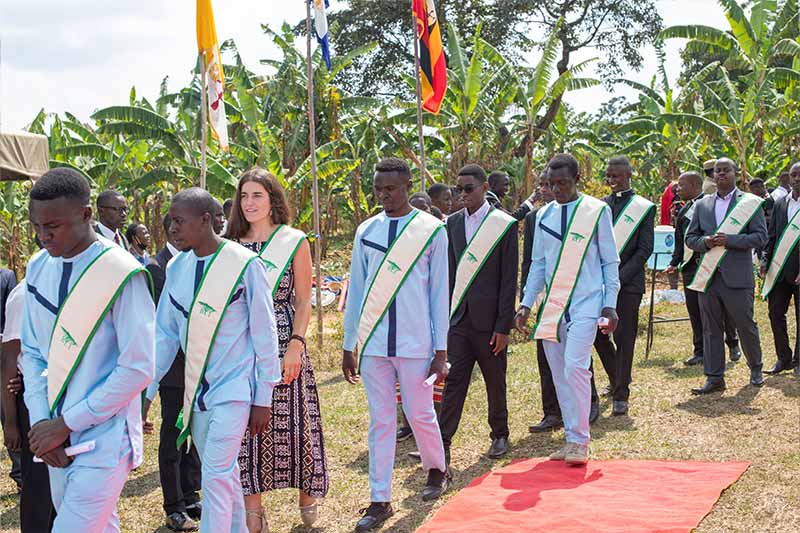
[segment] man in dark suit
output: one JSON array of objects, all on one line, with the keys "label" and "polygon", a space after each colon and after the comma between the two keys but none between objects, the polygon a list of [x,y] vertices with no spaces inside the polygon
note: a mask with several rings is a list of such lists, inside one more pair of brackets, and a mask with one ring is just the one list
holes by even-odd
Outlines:
[{"label": "man in dark suit", "polygon": [[[772,369],[768,370],[767,374],[775,374],[795,368],[795,373],[800,373],[800,298],[800,287],[797,282],[800,271],[800,259],[796,242],[784,257],[777,258],[782,264],[775,263],[774,267],[779,273],[768,295],[769,318],[778,360]],[[778,243],[793,237],[784,234],[790,224],[800,225],[800,217],[796,216],[800,208],[800,162],[791,166],[790,175],[791,192],[777,200],[768,228],[768,242],[764,249],[764,255],[760,275],[764,278],[777,251]],[[796,328],[796,336],[794,350],[790,347],[786,314],[791,300],[794,301]]]},{"label": "man in dark suit", "polygon": [[[636,195],[631,187],[632,168],[627,157],[614,157],[608,162],[605,180],[612,190],[612,194],[602,199],[611,207],[615,230],[615,238],[619,241],[621,236],[625,243],[617,242],[617,247],[620,258],[619,273],[621,287],[616,308],[619,315],[619,323],[612,339],[599,331],[594,344],[609,378],[613,400],[613,415],[624,415],[628,413],[633,360],[638,327],[639,309],[642,297],[645,291],[645,264],[653,251],[654,233],[655,205]],[[630,209],[637,204],[651,206],[638,218],[635,211]],[[618,230],[618,226],[627,220],[631,221],[632,229],[626,232]]]},{"label": "man in dark suit", "polygon": [[129,209],[126,199],[118,192],[112,190],[108,190],[100,193],[97,198],[97,221],[93,227],[94,231],[98,234],[113,242],[125,250],[129,250],[130,244],[126,238],[123,229],[125,225],[129,211]]},{"label": "man in dark suit", "polygon": [[[163,506],[166,514],[166,526],[173,531],[190,531],[196,529],[201,513],[201,504],[198,492],[201,487],[201,465],[197,451],[193,444],[187,454],[186,443],[179,450],[175,445],[180,431],[175,426],[180,411],[183,405],[185,358],[183,352],[179,351],[171,367],[160,383],[159,390],[161,401],[162,420],[158,453],[160,479],[164,502]],[[150,262],[146,267],[152,276],[156,303],[160,301],[166,278],[166,268],[170,259],[179,252],[168,240],[166,245]],[[169,217],[165,216],[163,223],[165,234],[169,240]],[[146,433],[152,431],[152,425],[145,420]]]},{"label": "man in dark suit", "polygon": [[[450,290],[452,300],[450,328],[448,336],[448,357],[452,366],[444,390],[440,420],[442,437],[448,460],[451,441],[458,428],[474,365],[478,363],[485,381],[488,401],[488,416],[492,442],[487,455],[492,458],[499,458],[508,452],[508,415],[506,397],[506,377],[508,336],[514,319],[518,261],[518,246],[517,223],[508,215],[492,208],[484,198],[488,187],[486,173],[477,165],[467,165],[459,171],[457,186],[466,208],[447,218]],[[456,292],[461,279],[473,279],[465,291]],[[478,250],[482,242],[492,244],[482,257]],[[476,247],[467,248],[475,240]]]},{"label": "man in dark suit", "polygon": [[[505,172],[495,170],[488,176],[489,189],[486,193],[486,199],[490,206],[497,209],[503,209],[501,202],[506,195],[510,184],[510,178]],[[509,213],[513,218],[519,221],[523,220],[528,213],[533,210],[534,193],[519,206],[513,213]]]},{"label": "man in dark suit", "polygon": [[[529,427],[529,431],[533,433],[547,431],[559,428],[563,426],[562,416],[551,372],[541,340],[536,340],[536,347],[537,362],[539,370],[543,413],[543,417],[540,422]],[[532,261],[532,250],[535,233],[536,215],[540,209],[535,209],[525,216],[523,247],[522,272],[520,284],[520,301],[524,295],[524,289]],[[554,196],[550,188],[548,175],[545,170],[539,177],[539,186],[536,194],[545,204],[554,200]],[[592,391],[589,423],[593,423],[599,418],[599,399],[596,389],[593,375],[591,381]]]},{"label": "man in dark suit", "polygon": [[703,289],[697,284],[703,282],[705,289],[699,297],[704,333],[704,372],[707,378],[704,386],[693,390],[693,394],[706,394],[725,388],[724,376],[725,364],[722,324],[723,309],[728,311],[740,336],[744,353],[751,371],[750,383],[755,386],[763,386],[762,365],[762,355],[757,324],[753,318],[754,283],[752,250],[765,246],[768,237],[763,210],[759,207],[755,209],[746,223],[741,214],[733,223],[741,230],[737,233],[722,233],[717,230],[719,226],[736,207],[751,205],[758,200],[755,196],[741,191],[736,187],[737,171],[735,163],[727,157],[716,161],[714,172],[717,189],[716,195],[709,195],[697,201],[694,213],[686,235],[686,244],[700,255],[701,264],[706,253],[715,248],[724,248],[725,253],[718,267],[710,273],[710,279],[692,281],[699,291]]}]

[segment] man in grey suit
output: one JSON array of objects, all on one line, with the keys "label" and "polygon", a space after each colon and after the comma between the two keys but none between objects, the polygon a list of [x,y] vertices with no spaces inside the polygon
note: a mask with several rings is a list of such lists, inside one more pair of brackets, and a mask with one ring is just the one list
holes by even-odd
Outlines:
[{"label": "man in grey suit", "polygon": [[750,383],[755,386],[763,386],[762,357],[758,328],[753,317],[754,290],[755,286],[752,264],[752,249],[760,249],[766,244],[768,237],[763,210],[759,208],[738,234],[720,234],[717,229],[727,215],[746,194],[736,187],[737,165],[727,157],[716,161],[714,170],[717,192],[699,199],[686,236],[686,245],[697,253],[704,254],[714,247],[724,247],[726,252],[716,271],[712,273],[705,292],[701,292],[699,301],[702,316],[704,352],[704,372],[707,378],[704,387],[691,390],[695,394],[705,394],[724,389],[725,356],[723,338],[723,321],[724,311],[728,312],[740,335],[742,345],[751,373]]}]

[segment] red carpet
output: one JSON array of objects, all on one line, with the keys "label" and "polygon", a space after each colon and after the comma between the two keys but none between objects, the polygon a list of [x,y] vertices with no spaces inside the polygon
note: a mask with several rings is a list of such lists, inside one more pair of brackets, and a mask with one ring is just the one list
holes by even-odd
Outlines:
[{"label": "red carpet", "polygon": [[592,461],[585,467],[569,467],[562,462],[543,459],[520,460],[476,479],[439,510],[433,518],[416,531],[433,533],[487,531],[492,533],[530,531],[569,532],[584,531],[607,532],[657,531],[666,532],[691,531],[709,513],[723,490],[735,482],[750,465],[745,462],[714,463],[706,462],[653,461]]}]

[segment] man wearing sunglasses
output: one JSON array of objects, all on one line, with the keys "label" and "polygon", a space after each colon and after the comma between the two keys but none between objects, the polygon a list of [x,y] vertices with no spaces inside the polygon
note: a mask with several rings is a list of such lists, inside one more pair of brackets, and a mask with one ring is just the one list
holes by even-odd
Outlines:
[{"label": "man wearing sunglasses", "polygon": [[108,190],[100,193],[97,198],[97,222],[94,226],[94,231],[126,250],[131,246],[121,230],[125,225],[129,209],[126,199],[118,192],[112,190]]},{"label": "man wearing sunglasses", "polygon": [[485,171],[478,165],[471,164],[463,167],[459,172],[456,189],[466,208],[447,217],[450,297],[450,328],[448,336],[448,351],[451,370],[444,391],[440,426],[447,459],[451,441],[458,428],[475,363],[479,366],[486,384],[491,443],[487,453],[490,458],[500,458],[508,452],[508,415],[506,397],[506,379],[508,335],[513,323],[518,261],[517,223],[514,218],[501,210],[491,207],[486,198],[489,186]]}]

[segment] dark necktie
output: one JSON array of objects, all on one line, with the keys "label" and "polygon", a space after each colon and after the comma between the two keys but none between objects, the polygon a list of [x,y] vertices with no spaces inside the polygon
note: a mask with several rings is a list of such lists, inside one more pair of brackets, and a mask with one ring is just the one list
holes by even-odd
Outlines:
[{"label": "dark necktie", "polygon": [[568,214],[567,209],[567,205],[562,205],[561,210],[561,229],[560,231],[562,240],[563,242],[566,232],[567,228]]},{"label": "dark necktie", "polygon": [[114,240],[117,245],[120,246],[121,246],[120,237],[119,239],[119,235],[116,231],[114,235]]}]

